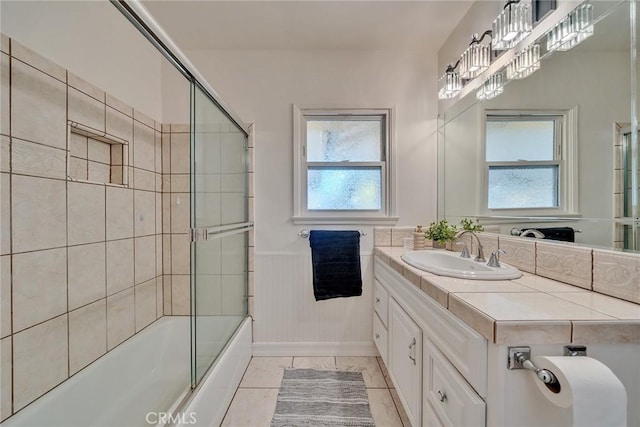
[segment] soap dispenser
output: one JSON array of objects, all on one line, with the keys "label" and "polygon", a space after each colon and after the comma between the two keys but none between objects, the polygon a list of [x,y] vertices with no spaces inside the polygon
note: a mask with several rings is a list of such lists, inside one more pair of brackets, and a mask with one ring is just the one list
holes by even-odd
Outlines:
[{"label": "soap dispenser", "polygon": [[414,250],[424,250],[426,246],[426,237],[421,225],[418,225],[415,230],[413,234],[413,244]]}]

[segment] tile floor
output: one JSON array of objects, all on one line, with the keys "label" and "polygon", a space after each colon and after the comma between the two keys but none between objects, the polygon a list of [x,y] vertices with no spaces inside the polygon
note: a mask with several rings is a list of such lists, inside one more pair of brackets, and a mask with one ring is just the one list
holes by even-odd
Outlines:
[{"label": "tile floor", "polygon": [[386,369],[380,357],[332,357],[253,357],[223,421],[222,426],[229,427],[252,427],[269,426],[276,404],[280,384],[285,368],[310,368],[328,370],[354,370],[362,372],[367,390],[371,412],[377,427],[406,427],[410,426],[393,385],[387,374]]}]

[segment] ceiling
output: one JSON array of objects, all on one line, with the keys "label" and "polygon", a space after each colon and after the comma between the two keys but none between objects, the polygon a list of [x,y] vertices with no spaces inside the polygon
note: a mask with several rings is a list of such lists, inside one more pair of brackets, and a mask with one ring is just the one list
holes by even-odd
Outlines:
[{"label": "ceiling", "polygon": [[182,50],[201,49],[397,49],[437,51],[473,3],[471,0],[430,0],[412,1],[394,0],[390,1],[360,0],[340,1],[324,0],[273,1],[163,0],[143,0],[144,5]]}]

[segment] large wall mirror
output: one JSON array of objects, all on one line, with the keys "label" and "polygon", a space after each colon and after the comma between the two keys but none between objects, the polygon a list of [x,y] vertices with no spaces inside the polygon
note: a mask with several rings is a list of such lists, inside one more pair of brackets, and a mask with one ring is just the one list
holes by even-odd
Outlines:
[{"label": "large wall mirror", "polygon": [[490,100],[477,101],[475,91],[447,105],[446,110],[440,112],[438,149],[439,163],[438,211],[440,216],[455,224],[465,217],[479,218],[481,223],[507,234],[529,228],[572,227],[575,231],[575,243],[593,246],[640,251],[636,236],[638,211],[637,138],[633,138],[632,125],[633,86],[636,58],[632,50],[631,13],[635,10],[631,1],[592,1],[594,20],[594,34],[570,50],[546,52],[546,35],[537,40],[541,47],[540,69],[524,79],[508,81],[500,95]]}]

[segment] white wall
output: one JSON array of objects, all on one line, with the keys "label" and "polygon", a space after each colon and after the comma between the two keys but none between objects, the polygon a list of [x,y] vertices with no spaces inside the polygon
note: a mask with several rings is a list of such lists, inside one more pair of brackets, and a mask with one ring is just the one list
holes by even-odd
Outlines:
[{"label": "white wall", "polygon": [[157,51],[108,0],[90,1],[5,1],[0,3],[1,31],[28,47],[158,121],[162,119],[161,113],[160,66],[163,59]]},{"label": "white wall", "polygon": [[[399,225],[425,224],[436,217],[436,57],[435,52],[370,50],[210,50],[186,52],[188,56],[221,96],[247,122],[255,122],[256,223],[255,304],[256,319],[254,341],[259,342],[371,342],[371,274],[366,272],[365,295],[361,297],[316,303],[308,292],[300,294],[299,287],[311,288],[311,277],[296,267],[302,262],[300,257],[310,257],[308,241],[297,236],[298,230],[314,226],[293,226],[291,219],[293,212],[292,104],[303,106],[330,106],[397,107],[398,196]],[[373,243],[373,228],[364,225],[341,227],[365,229],[369,234],[362,240],[363,265],[368,265]],[[300,295],[298,299],[279,304],[273,293]],[[165,105],[165,116],[171,116],[170,105]],[[360,313],[357,319],[352,319],[353,313]],[[165,99],[171,96],[165,91]]]}]

